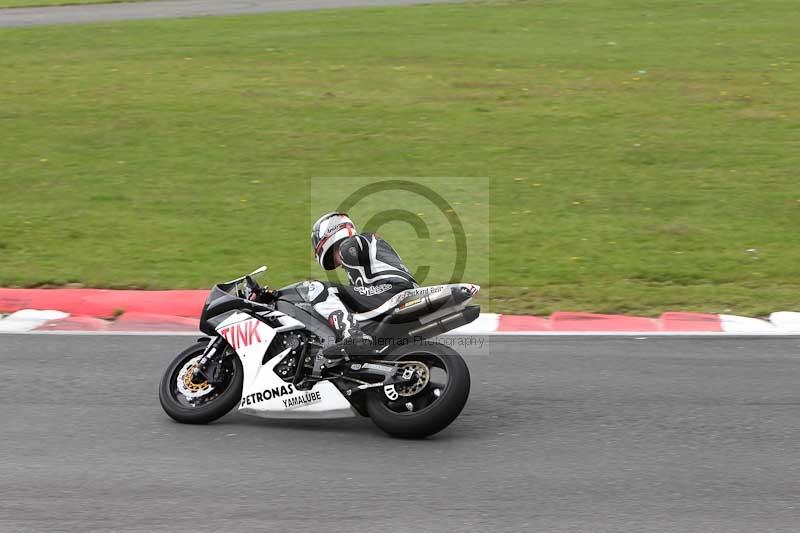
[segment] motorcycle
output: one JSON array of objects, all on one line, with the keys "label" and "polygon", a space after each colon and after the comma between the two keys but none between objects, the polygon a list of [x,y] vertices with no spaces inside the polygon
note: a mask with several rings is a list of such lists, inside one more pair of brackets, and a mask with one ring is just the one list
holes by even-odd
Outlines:
[{"label": "motorcycle", "polygon": [[314,312],[309,296],[309,282],[300,282],[275,291],[254,279],[267,270],[265,266],[247,275],[212,287],[200,316],[200,329],[206,336],[179,354],[163,372],[158,395],[164,411],[176,421],[189,424],[207,424],[229,413],[236,405],[241,413],[268,418],[329,418],[370,417],[381,430],[397,438],[424,438],[443,430],[457,418],[466,403],[470,388],[470,373],[461,355],[445,344],[430,339],[478,319],[481,307],[469,304],[481,287],[462,283],[410,289],[399,293],[375,312],[355,314],[361,328],[375,338],[371,356],[328,359],[321,352],[336,341],[331,326]]}]

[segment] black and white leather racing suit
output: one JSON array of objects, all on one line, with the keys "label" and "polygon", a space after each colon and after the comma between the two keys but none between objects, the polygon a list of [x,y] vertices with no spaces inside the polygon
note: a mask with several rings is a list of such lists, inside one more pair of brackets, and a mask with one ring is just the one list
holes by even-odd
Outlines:
[{"label": "black and white leather racing suit", "polygon": [[308,297],[316,312],[326,319],[335,332],[337,342],[355,335],[363,335],[353,313],[367,314],[370,319],[379,317],[390,309],[381,309],[391,298],[402,291],[418,287],[414,278],[396,251],[384,240],[375,234],[366,233],[347,238],[340,244],[339,251],[342,267],[346,271],[350,286],[316,281],[310,283]]}]

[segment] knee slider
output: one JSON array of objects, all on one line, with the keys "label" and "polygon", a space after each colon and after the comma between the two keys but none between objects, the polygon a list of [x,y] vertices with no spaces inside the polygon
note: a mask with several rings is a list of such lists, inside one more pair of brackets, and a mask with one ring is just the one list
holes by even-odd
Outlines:
[{"label": "knee slider", "polygon": [[308,289],[308,301],[313,304],[325,301],[328,297],[328,291],[325,285],[321,282],[317,281],[310,282]]}]

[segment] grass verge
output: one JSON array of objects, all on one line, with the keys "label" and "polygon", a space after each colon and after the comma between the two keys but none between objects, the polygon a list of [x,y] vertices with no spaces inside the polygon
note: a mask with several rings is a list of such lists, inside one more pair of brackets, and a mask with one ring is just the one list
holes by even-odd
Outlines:
[{"label": "grass verge", "polygon": [[[750,314],[800,307],[798,268],[800,261],[800,79],[794,34],[800,20],[794,1],[711,0],[682,4],[639,0],[539,1],[310,12],[5,30],[0,35],[0,80],[0,189],[0,284],[10,286],[75,283],[108,287],[204,287],[267,261],[277,284],[308,277],[310,180],[314,176],[469,176],[489,178],[490,229],[489,268],[477,281],[487,286],[491,311],[545,313],[558,309],[656,314],[669,308]],[[397,225],[391,238],[404,256],[411,245]]]}]

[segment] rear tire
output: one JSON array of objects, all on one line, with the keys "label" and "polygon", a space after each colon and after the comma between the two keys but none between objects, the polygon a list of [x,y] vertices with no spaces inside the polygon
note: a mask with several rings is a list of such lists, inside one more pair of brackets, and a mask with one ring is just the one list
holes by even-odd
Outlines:
[{"label": "rear tire", "polygon": [[[374,423],[382,430],[393,437],[411,439],[421,439],[439,432],[447,427],[459,416],[467,401],[470,389],[470,376],[468,368],[461,355],[446,345],[434,343],[401,346],[383,359],[392,361],[403,360],[429,362],[436,362],[435,366],[445,371],[447,375],[447,382],[430,404],[416,412],[400,412],[391,408],[392,404],[381,388],[370,391],[366,400],[367,410]],[[430,383],[417,397],[427,394],[432,394]],[[402,398],[401,403],[407,399]]]},{"label": "rear tire", "polygon": [[243,369],[240,359],[235,353],[229,356],[231,374],[227,383],[220,387],[215,387],[205,396],[198,399],[205,401],[195,406],[189,404],[177,389],[176,382],[184,367],[189,361],[202,355],[208,343],[202,342],[189,347],[178,355],[167,368],[162,377],[159,388],[159,398],[163,409],[170,417],[179,422],[189,424],[207,424],[222,417],[235,407],[241,398],[243,382]]}]

